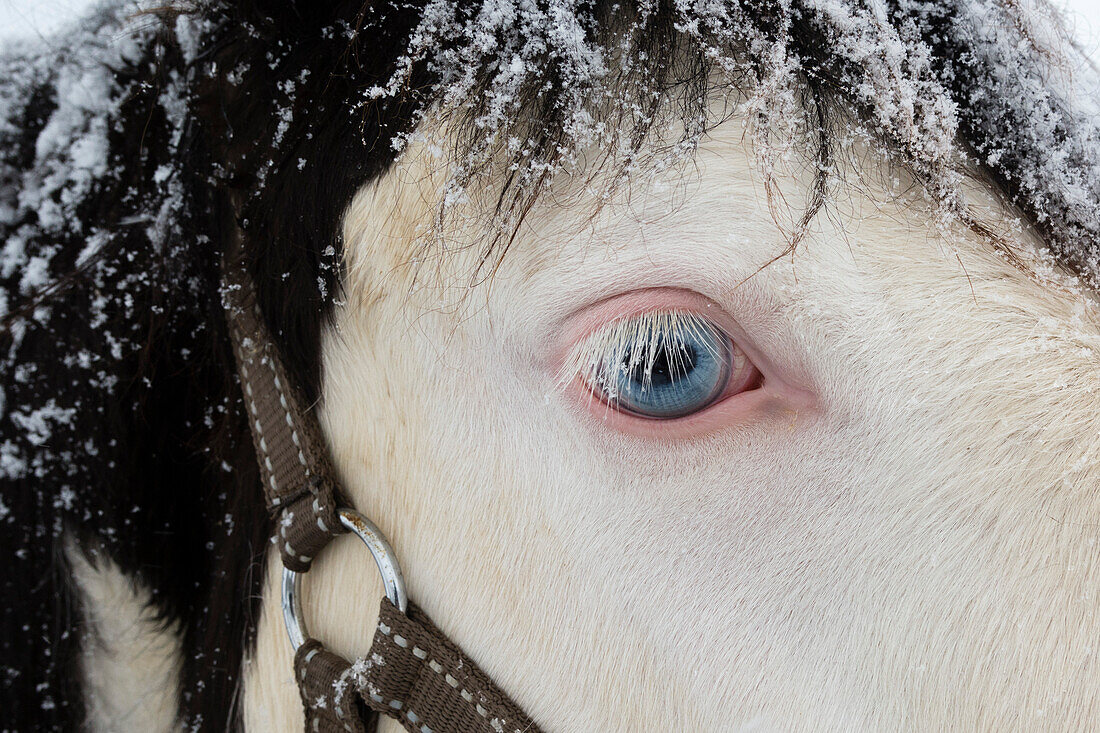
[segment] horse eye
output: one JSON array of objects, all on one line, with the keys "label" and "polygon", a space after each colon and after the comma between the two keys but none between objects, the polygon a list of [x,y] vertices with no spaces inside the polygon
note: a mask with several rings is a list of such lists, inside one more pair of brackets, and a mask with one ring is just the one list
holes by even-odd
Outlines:
[{"label": "horse eye", "polygon": [[756,370],[728,335],[711,322],[693,313],[657,312],[644,314],[614,322],[590,337],[586,345],[588,354],[586,380],[595,395],[614,408],[639,417],[664,420],[684,417],[700,412],[729,394],[731,385],[748,386]]}]

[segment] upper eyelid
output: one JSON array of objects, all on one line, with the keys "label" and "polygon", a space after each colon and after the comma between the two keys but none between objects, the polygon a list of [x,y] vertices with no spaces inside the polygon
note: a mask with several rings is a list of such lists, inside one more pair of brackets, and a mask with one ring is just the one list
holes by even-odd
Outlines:
[{"label": "upper eyelid", "polygon": [[720,336],[732,344],[733,340],[728,333],[707,316],[689,309],[659,309],[613,318],[592,330],[574,344],[558,371],[557,383],[563,387],[579,377],[590,379],[599,366],[623,354],[622,343],[627,336],[636,336],[642,332],[643,323],[671,329],[685,329],[679,333],[698,333],[700,328],[704,328]]}]

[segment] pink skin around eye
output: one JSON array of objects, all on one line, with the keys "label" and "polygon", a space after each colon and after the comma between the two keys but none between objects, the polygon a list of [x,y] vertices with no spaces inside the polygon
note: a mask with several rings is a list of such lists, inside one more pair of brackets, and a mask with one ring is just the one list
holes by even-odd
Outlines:
[{"label": "pink skin around eye", "polygon": [[815,401],[807,390],[783,382],[777,367],[754,346],[731,316],[717,303],[695,292],[674,288],[651,288],[612,296],[579,310],[566,318],[560,344],[554,355],[553,368],[560,369],[573,347],[607,323],[657,310],[694,313],[707,319],[730,336],[734,349],[741,349],[752,367],[731,376],[731,383],[719,399],[697,413],[674,419],[657,419],[638,416],[613,408],[592,390],[583,378],[577,377],[566,388],[567,395],[601,425],[634,436],[666,440],[680,440],[698,437],[734,426],[769,420],[791,419],[799,413],[811,409]]}]

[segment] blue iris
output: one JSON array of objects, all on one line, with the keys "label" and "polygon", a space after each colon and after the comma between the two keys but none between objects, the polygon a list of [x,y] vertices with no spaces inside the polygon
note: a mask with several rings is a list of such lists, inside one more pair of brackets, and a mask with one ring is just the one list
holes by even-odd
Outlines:
[{"label": "blue iris", "polygon": [[[729,382],[731,357],[728,339],[710,324],[696,322],[695,328],[643,329],[633,338],[643,343],[623,344],[616,364],[610,365],[604,378],[605,390],[619,409],[641,416],[662,419],[682,417],[699,411],[713,403],[724,391]],[[644,358],[628,357],[627,354],[644,355]]]}]

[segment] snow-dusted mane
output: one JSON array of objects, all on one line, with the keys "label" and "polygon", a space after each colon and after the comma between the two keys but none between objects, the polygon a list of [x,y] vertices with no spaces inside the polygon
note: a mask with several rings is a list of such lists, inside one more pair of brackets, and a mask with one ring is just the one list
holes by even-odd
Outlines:
[{"label": "snow-dusted mane", "polygon": [[[176,7],[110,1],[69,32],[0,56],[0,414],[0,554],[3,728],[101,727],[282,728],[301,724],[273,599],[270,536],[221,312],[218,266],[228,238],[243,234],[264,315],[296,381],[317,406],[351,498],[392,536],[418,599],[547,729],[638,728],[740,724],[785,728],[922,726],[1042,725],[989,703],[995,682],[1023,679],[1000,703],[1032,702],[1063,684],[1064,696],[1043,709],[1052,725],[1097,723],[1096,656],[1084,640],[1097,631],[1095,450],[1096,287],[1100,286],[1100,82],[1053,9],[1042,2],[576,2],[569,0],[392,3],[205,0]],[[599,330],[558,319],[638,289],[676,300],[661,312],[704,307],[731,313],[727,330],[761,368],[768,419],[666,439],[651,426],[583,422],[562,382],[563,332],[601,343]],[[318,625],[348,654],[363,653],[362,563],[343,547],[324,558],[312,601]],[[685,610],[705,620],[697,629],[668,622],[664,577],[695,579]],[[962,702],[923,671],[970,675]],[[1048,614],[1024,598],[1029,583],[1049,595]],[[836,700],[820,698],[825,671],[835,676]],[[654,537],[668,550],[640,570]]]}]

